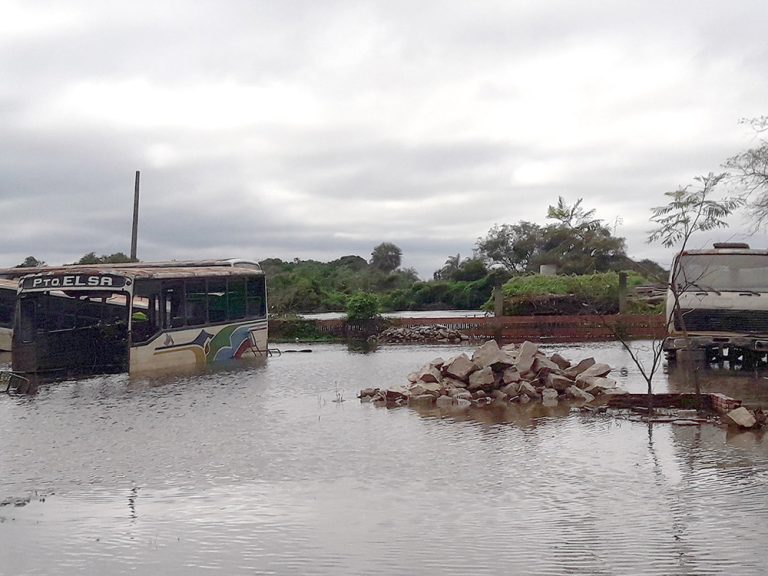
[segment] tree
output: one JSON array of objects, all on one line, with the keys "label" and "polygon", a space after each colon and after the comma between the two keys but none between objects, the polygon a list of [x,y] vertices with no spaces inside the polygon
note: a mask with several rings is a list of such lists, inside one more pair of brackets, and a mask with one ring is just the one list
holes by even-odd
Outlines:
[{"label": "tree", "polygon": [[371,266],[384,272],[389,272],[393,271],[399,267],[401,263],[402,251],[399,247],[392,243],[388,242],[383,242],[373,249],[370,262]]},{"label": "tree", "polygon": [[360,322],[373,320],[378,316],[379,310],[379,298],[374,294],[363,292],[358,292],[350,297],[347,304],[347,319],[351,322]]},{"label": "tree", "polygon": [[627,260],[624,239],[612,236],[609,229],[597,221],[573,227],[566,224],[555,224],[547,226],[542,233],[542,243],[538,257],[534,260],[533,264],[556,264],[562,274],[585,274],[613,270],[624,265]]},{"label": "tree", "polygon": [[548,207],[547,218],[557,221],[544,227],[523,220],[515,225],[494,225],[485,238],[478,239],[475,250],[478,255],[496,264],[500,264],[512,273],[524,273],[537,272],[542,264],[555,264],[563,274],[583,274],[615,270],[624,267],[628,259],[623,238],[613,236],[610,229],[594,216],[595,210],[584,210],[581,198],[571,206],[560,196],[556,205]]},{"label": "tree", "polygon": [[586,211],[581,206],[583,199],[579,198],[574,204],[569,206],[561,196],[559,196],[557,206],[548,206],[547,218],[558,220],[564,226],[568,228],[586,228],[598,226],[602,223],[600,220],[594,218],[595,210],[593,209]]},{"label": "tree", "polygon": [[[728,159],[725,164],[726,168],[735,172],[735,176],[746,189],[744,198],[748,198],[754,194],[752,201],[749,205],[749,209],[758,227],[768,224],[768,140],[760,137],[758,145]],[[751,119],[742,119],[742,123],[749,124],[757,135],[768,133],[768,115]]]},{"label": "tree", "polygon": [[448,257],[444,266],[433,274],[434,280],[469,281],[478,280],[486,276],[489,272],[484,259],[480,257],[466,258],[462,261],[459,254]]},{"label": "tree", "polygon": [[656,223],[657,227],[649,233],[648,242],[660,241],[667,248],[678,246],[680,251],[685,250],[692,234],[729,226],[725,219],[745,203],[742,198],[727,197],[719,201],[710,198],[715,189],[727,175],[726,173],[716,174],[710,173],[706,176],[699,176],[694,179],[702,185],[698,189],[691,191],[689,185],[664,194],[670,199],[668,204],[652,209],[651,221]]},{"label": "tree", "polygon": [[94,251],[86,254],[77,262],[74,264],[85,265],[117,263],[124,263],[135,262],[136,260],[129,257],[123,253],[119,252],[108,255],[96,256]]},{"label": "tree", "polygon": [[28,268],[41,267],[46,266],[46,262],[39,260],[33,256],[27,256],[23,262],[14,268]]},{"label": "tree", "polygon": [[476,254],[494,263],[501,265],[510,272],[517,273],[524,273],[530,271],[531,265],[534,258],[541,250],[542,230],[538,224],[525,221],[513,225],[505,224],[500,225],[496,224],[491,228],[485,238],[478,238],[476,245]]},{"label": "tree", "polygon": [[458,270],[461,262],[461,258],[459,252],[454,256],[449,256],[446,260],[444,265],[441,269],[434,272],[433,277],[434,280],[446,280],[451,278],[454,273]]},{"label": "tree", "polygon": [[607,271],[615,268],[617,264],[623,264],[626,260],[624,240],[613,236],[609,228],[603,224],[602,220],[594,218],[595,210],[584,210],[581,197],[573,205],[569,205],[559,196],[557,205],[548,207],[547,218],[558,221],[548,226],[543,230],[543,242],[541,264],[556,264],[561,272],[567,274],[581,274]]},{"label": "tree", "polygon": [[[727,174],[710,174],[694,178],[701,185],[692,191],[689,185],[664,194],[670,201],[665,205],[651,209],[652,215],[650,219],[657,227],[649,232],[648,242],[659,242],[667,248],[675,247],[678,253],[685,251],[693,233],[727,227],[726,218],[745,202],[742,198],[727,197],[714,201],[711,196]],[[652,410],[652,382],[655,374],[660,366],[663,353],[663,339],[653,341],[651,345],[651,358],[650,365],[646,365],[635,350],[622,335],[619,330],[617,336],[646,381],[649,400],[649,410]],[[687,287],[678,282],[677,258],[672,270],[672,280],[667,286],[673,297],[673,312],[667,315],[667,331],[673,321],[679,325],[685,339],[690,343],[679,301],[679,296]],[[689,353],[686,357],[686,375],[692,375],[696,394],[700,395],[700,385]]]}]

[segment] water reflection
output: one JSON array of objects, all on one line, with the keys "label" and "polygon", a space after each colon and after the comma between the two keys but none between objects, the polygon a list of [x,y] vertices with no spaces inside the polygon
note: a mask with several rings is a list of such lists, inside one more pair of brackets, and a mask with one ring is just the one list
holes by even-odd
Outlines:
[{"label": "water reflection", "polygon": [[[702,393],[718,392],[723,393],[733,398],[741,399],[745,406],[753,407],[768,406],[768,371],[744,370],[739,369],[715,368],[703,363],[696,363],[694,367]],[[687,371],[684,364],[674,363],[667,368],[668,388],[670,392],[695,392],[694,376]]]},{"label": "water reflection", "polygon": [[368,354],[377,351],[379,346],[375,340],[370,340],[364,339],[362,340],[352,340],[348,341],[347,346],[347,350],[353,353]]},{"label": "water reflection", "polygon": [[[353,400],[360,388],[401,385],[409,373],[438,356],[447,357],[464,349],[446,346],[382,346],[373,354],[359,354],[342,345],[312,345],[312,354],[286,354],[249,369],[164,378],[108,376],[43,386],[35,397],[0,396],[0,500],[45,493],[45,502],[32,497],[25,506],[0,506],[0,574],[186,574],[210,571],[226,574],[646,574],[762,574],[768,558],[768,443],[753,434],[748,441],[719,427],[652,426],[571,411],[567,403],[546,407],[538,403],[453,413],[436,410],[383,409]],[[574,360],[592,355],[628,372],[616,374],[622,386],[643,390],[644,384],[620,350],[606,345],[557,348]],[[661,375],[659,387],[674,386]],[[339,391],[347,401],[333,403]]]},{"label": "water reflection", "polygon": [[465,408],[461,408],[454,406],[443,407],[429,406],[414,406],[407,409],[414,410],[424,418],[448,418],[461,422],[472,421],[487,424],[512,424],[524,428],[534,426],[549,418],[561,418],[567,416],[575,405],[562,401],[555,403],[546,404],[539,401],[533,401],[526,404],[512,404],[500,402],[495,402],[483,407],[472,406]]}]

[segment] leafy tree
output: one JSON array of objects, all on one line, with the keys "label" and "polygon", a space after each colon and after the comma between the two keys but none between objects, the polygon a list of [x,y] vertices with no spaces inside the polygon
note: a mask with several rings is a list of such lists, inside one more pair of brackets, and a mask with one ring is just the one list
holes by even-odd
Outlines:
[{"label": "leafy tree", "polygon": [[544,227],[524,221],[514,225],[505,224],[492,227],[487,236],[478,240],[476,247],[477,254],[493,263],[500,264],[513,273],[536,273],[542,264],[556,264],[561,272],[567,274],[584,274],[621,269],[627,261],[624,240],[612,235],[610,229],[594,216],[594,210],[584,210],[581,198],[569,206],[561,196],[556,205],[548,207],[547,218],[557,221]]},{"label": "leafy tree", "polygon": [[744,199],[728,197],[718,201],[710,198],[715,189],[726,176],[725,172],[717,175],[710,173],[706,176],[699,176],[694,179],[701,184],[700,188],[692,191],[689,185],[664,194],[670,199],[668,204],[652,209],[651,221],[658,225],[649,234],[648,242],[659,241],[665,247],[670,248],[679,245],[679,251],[685,250],[692,234],[703,231],[708,231],[729,226],[725,219],[744,203]]},{"label": "leafy tree", "polygon": [[548,207],[547,218],[558,221],[546,227],[543,232],[543,244],[541,252],[540,263],[557,264],[560,271],[566,274],[584,274],[607,271],[622,266],[626,258],[624,240],[613,236],[609,228],[603,224],[601,220],[594,218],[595,210],[583,210],[581,197],[573,205],[569,205],[559,196],[557,205]]},{"label": "leafy tree", "polygon": [[[664,194],[670,201],[665,205],[653,208],[650,220],[656,224],[656,228],[649,232],[648,242],[659,242],[667,248],[675,247],[679,254],[686,249],[692,234],[724,227],[728,225],[725,219],[744,203],[742,198],[727,197],[720,200],[711,199],[713,194],[727,174],[710,174],[694,178],[700,184],[696,189],[686,186]],[[640,358],[636,351],[618,332],[619,340],[639,370],[646,381],[649,400],[649,410],[652,410],[652,382],[655,374],[660,366],[663,353],[663,340],[654,340],[651,344],[651,356],[650,363],[646,365]],[[677,282],[677,270],[673,268],[672,275],[673,281],[667,285],[673,297],[673,311],[667,318],[667,329],[673,320],[680,327],[684,338],[690,342],[679,301],[680,293],[687,288]],[[700,386],[697,375],[692,364],[690,355],[686,355],[686,375],[692,375],[696,394],[700,395]],[[675,260],[675,266],[680,265]]]},{"label": "leafy tree", "polygon": [[581,205],[583,200],[581,197],[572,205],[568,205],[563,198],[559,195],[557,205],[548,207],[547,218],[557,220],[564,226],[568,228],[588,228],[600,226],[601,221],[594,218],[595,210],[593,209],[585,211]]},{"label": "leafy tree", "polygon": [[460,254],[456,254],[456,256],[449,256],[446,260],[444,265],[441,269],[434,272],[433,277],[434,280],[450,279],[454,273],[458,270],[461,262]]},{"label": "leafy tree", "polygon": [[327,263],[331,266],[339,268],[342,267],[357,271],[362,271],[368,269],[368,264],[364,258],[356,255],[348,255]]},{"label": "leafy tree", "polygon": [[370,262],[371,266],[384,272],[390,272],[395,270],[401,265],[402,250],[397,246],[390,242],[383,242],[374,248],[372,253]]},{"label": "leafy tree", "polygon": [[608,228],[599,223],[591,222],[572,228],[566,224],[557,224],[548,226],[543,230],[541,247],[539,255],[533,262],[537,268],[539,264],[556,264],[560,272],[566,274],[587,274],[620,268],[626,260],[624,239],[612,236]]},{"label": "leafy tree", "polygon": [[466,258],[462,261],[459,254],[448,258],[444,266],[433,274],[433,279],[438,280],[471,281],[481,279],[489,273],[485,260],[480,257]]},{"label": "leafy tree", "polygon": [[517,224],[495,224],[489,231],[485,238],[479,238],[476,244],[476,252],[478,256],[485,258],[491,262],[501,265],[510,272],[523,273],[530,270],[533,260],[540,252],[542,237],[542,229],[538,224],[522,221]]},{"label": "leafy tree", "polygon": [[489,271],[484,260],[480,258],[468,258],[461,262],[461,263],[456,271],[454,271],[450,278],[451,280],[460,281],[471,281],[478,280],[485,277],[489,272]]},{"label": "leafy tree", "polygon": [[27,256],[23,262],[15,267],[18,268],[27,268],[42,267],[47,264],[43,261],[38,259],[33,256]]},{"label": "leafy tree", "polygon": [[654,261],[649,259],[642,259],[635,262],[628,259],[627,264],[628,268],[642,275],[647,279],[663,283],[666,283],[670,272]]},{"label": "leafy tree", "polygon": [[94,251],[86,254],[77,262],[75,264],[87,265],[100,264],[126,263],[135,262],[138,260],[132,259],[123,253],[119,252],[108,255],[96,256]]},{"label": "leafy tree", "polygon": [[358,292],[350,297],[347,304],[347,317],[349,321],[356,322],[372,320],[378,316],[379,312],[379,299],[375,294],[362,292]]},{"label": "leafy tree", "polygon": [[[735,176],[746,187],[746,197],[752,197],[749,209],[758,227],[768,223],[768,140],[760,136],[758,145],[728,159],[725,164],[726,168],[735,172]],[[740,121],[750,125],[757,135],[762,135],[768,133],[768,115]]]}]

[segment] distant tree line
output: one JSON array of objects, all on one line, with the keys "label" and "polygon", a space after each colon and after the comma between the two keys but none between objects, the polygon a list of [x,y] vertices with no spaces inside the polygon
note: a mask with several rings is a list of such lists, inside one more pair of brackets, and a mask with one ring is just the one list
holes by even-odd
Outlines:
[{"label": "distant tree line", "polygon": [[[121,252],[114,253],[109,255],[96,256],[95,252],[90,252],[81,257],[78,261],[67,264],[81,265],[123,263],[136,262],[136,259],[132,259]],[[23,262],[15,266],[15,268],[33,268],[46,266],[46,262],[40,260],[33,256],[27,256]]]}]

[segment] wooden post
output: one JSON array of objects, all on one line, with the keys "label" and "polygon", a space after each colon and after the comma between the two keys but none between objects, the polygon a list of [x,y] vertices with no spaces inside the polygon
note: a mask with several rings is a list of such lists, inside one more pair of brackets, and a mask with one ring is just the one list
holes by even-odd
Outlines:
[{"label": "wooden post", "polygon": [[619,313],[623,315],[626,311],[627,283],[627,272],[619,272],[618,277],[619,286],[618,287]]},{"label": "wooden post", "polygon": [[137,245],[138,223],[139,200],[140,178],[140,171],[136,171],[135,178],[135,189],[134,198],[133,219],[130,257],[133,261],[137,261]]},{"label": "wooden post", "polygon": [[503,316],[504,300],[503,292],[502,287],[498,286],[493,289],[494,312],[494,316],[499,317]]},{"label": "wooden post", "polygon": [[502,340],[502,319],[504,312],[504,298],[502,286],[496,286],[493,290],[494,312],[494,339],[500,344]]}]

